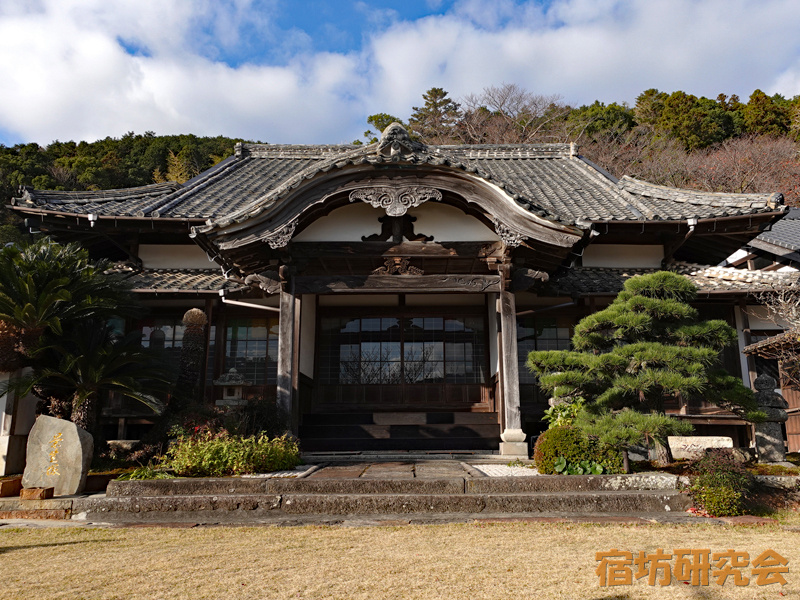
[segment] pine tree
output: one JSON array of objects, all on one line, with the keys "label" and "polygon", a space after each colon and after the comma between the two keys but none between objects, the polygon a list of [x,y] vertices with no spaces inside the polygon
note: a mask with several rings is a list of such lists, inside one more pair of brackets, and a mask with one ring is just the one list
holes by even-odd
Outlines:
[{"label": "pine tree", "polygon": [[448,97],[448,93],[443,88],[432,88],[422,95],[425,102],[424,107],[413,107],[413,112],[408,122],[414,134],[420,137],[424,142],[434,144],[442,144],[450,142],[455,138],[454,128],[461,116],[460,105]]},{"label": "pine tree", "polygon": [[667,397],[677,397],[683,400],[702,399],[732,411],[748,420],[757,420],[761,417],[750,391],[740,380],[720,369],[720,351],[736,340],[736,331],[722,320],[698,321],[698,312],[687,303],[696,298],[697,288],[686,278],[674,273],[662,272],[630,278],[610,307],[582,319],[575,328],[572,351],[540,351],[529,354],[528,365],[538,376],[541,387],[559,401],[573,402],[581,398],[589,412],[618,411],[626,407],[633,407],[643,412],[664,413],[664,402]]}]

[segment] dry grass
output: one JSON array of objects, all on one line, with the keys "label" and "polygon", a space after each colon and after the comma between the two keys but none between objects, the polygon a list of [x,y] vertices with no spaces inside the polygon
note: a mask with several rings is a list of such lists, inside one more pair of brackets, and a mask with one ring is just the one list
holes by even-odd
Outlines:
[{"label": "dry grass", "polygon": [[[800,597],[800,534],[775,527],[741,528],[703,526],[648,526],[505,523],[457,525],[351,528],[300,527],[294,528],[88,529],[0,530],[0,598],[138,599],[185,598],[289,598],[394,599],[571,598],[613,599],[644,598],[763,598]],[[734,587],[730,579],[725,586],[694,587],[676,582],[664,588],[647,586],[645,578],[631,586],[600,588],[596,571],[595,552],[613,548],[652,551],[658,547],[748,551],[752,559],[766,549],[774,549],[789,560],[788,586]]]}]

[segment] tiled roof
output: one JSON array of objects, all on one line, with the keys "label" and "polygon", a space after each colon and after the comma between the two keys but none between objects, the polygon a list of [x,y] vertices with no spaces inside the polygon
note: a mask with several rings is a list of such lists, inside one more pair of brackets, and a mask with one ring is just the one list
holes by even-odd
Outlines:
[{"label": "tiled roof", "polygon": [[796,329],[792,329],[757,342],[749,345],[744,348],[742,352],[747,355],[753,354],[762,356],[766,358],[774,358],[780,355],[780,352],[790,348],[795,349],[800,345],[800,332]]},{"label": "tiled roof", "polygon": [[665,187],[652,184],[625,176],[618,181],[618,187],[633,195],[646,210],[644,216],[651,220],[671,220],[687,218],[711,218],[771,211],[783,204],[783,195],[778,193],[758,194],[738,194],[716,193]]},{"label": "tiled roof", "polygon": [[[786,273],[755,271],[734,268],[710,267],[677,261],[671,266],[671,270],[687,276],[698,286],[700,292],[725,291],[754,291],[769,290],[792,284],[800,278],[800,273]],[[183,292],[215,293],[222,289],[233,291],[242,287],[232,280],[225,280],[219,269],[152,269],[133,273],[127,277],[134,291],[139,293],[156,292],[160,293]],[[627,268],[574,267],[566,274],[543,285],[541,292],[564,295],[598,293],[603,294],[615,294],[622,290],[625,281],[633,276],[654,273],[660,269]]]},{"label": "tiled roof", "polygon": [[[578,155],[574,146],[563,144],[509,146],[431,146],[414,152],[408,159],[412,165],[428,165],[465,171],[501,187],[519,204],[545,218],[568,224],[612,220],[680,220],[693,217],[702,218],[780,211],[782,202],[781,194],[715,194],[657,186],[625,177],[617,181]],[[237,148],[237,154],[183,185],[172,183],[105,192],[56,192],[25,189],[22,197],[11,201],[22,208],[40,209],[76,214],[161,218],[201,218],[218,225],[243,220],[272,208],[296,187],[320,173],[353,165],[379,165],[391,161],[375,151],[374,146],[305,146],[246,144]]]},{"label": "tiled roof", "polygon": [[231,281],[225,280],[219,269],[156,269],[137,272],[125,278],[132,286],[132,291],[142,293],[196,292],[201,293],[216,293],[222,289],[232,290],[241,286]]},{"label": "tiled roof", "polygon": [[[674,262],[669,269],[690,278],[701,293],[705,292],[738,291],[742,292],[771,290],[788,285],[796,281],[800,274],[793,272],[785,273],[756,271],[724,267],[712,267],[682,262]],[[615,294],[622,290],[625,281],[633,276],[654,273],[660,269],[625,268],[574,267],[566,274],[545,284],[543,291],[564,295],[597,293],[602,294]]]},{"label": "tiled roof", "polygon": [[772,225],[770,231],[765,231],[755,238],[755,241],[760,241],[787,249],[794,252],[800,251],[800,208],[791,208],[783,218]]}]

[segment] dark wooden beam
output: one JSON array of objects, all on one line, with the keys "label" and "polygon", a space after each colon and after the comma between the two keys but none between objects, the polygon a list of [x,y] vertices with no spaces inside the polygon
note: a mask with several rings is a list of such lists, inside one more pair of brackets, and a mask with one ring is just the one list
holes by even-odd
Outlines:
[{"label": "dark wooden beam", "polygon": [[293,280],[295,285],[295,293],[300,294],[310,293],[315,294],[348,293],[422,293],[427,292],[450,293],[487,293],[500,291],[500,277],[496,275],[446,275],[380,275],[331,277],[295,276]]},{"label": "dark wooden beam", "polygon": [[758,257],[756,254],[750,253],[745,256],[734,261],[726,265],[732,267],[737,267],[742,264]]},{"label": "dark wooden beam", "polygon": [[412,258],[439,257],[486,257],[502,255],[502,242],[456,242],[448,243],[426,242],[403,242],[396,244],[389,242],[292,242],[286,252],[296,258],[307,258],[347,256],[374,256],[385,257],[402,256]]}]

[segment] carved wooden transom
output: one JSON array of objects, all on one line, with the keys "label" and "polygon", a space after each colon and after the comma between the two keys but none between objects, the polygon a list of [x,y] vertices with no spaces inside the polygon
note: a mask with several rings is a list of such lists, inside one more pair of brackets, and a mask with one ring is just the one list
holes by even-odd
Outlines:
[{"label": "carved wooden transom", "polygon": [[378,268],[372,271],[372,274],[379,275],[424,275],[423,270],[413,266],[410,266],[410,260],[405,257],[391,257],[386,259],[384,266]]},{"label": "carved wooden transom", "polygon": [[431,200],[439,201],[443,198],[441,192],[433,188],[422,186],[397,187],[387,186],[377,186],[353,190],[349,196],[351,202],[360,200],[369,204],[376,208],[383,208],[388,216],[397,217],[405,215],[408,209],[416,207],[425,202]]}]

